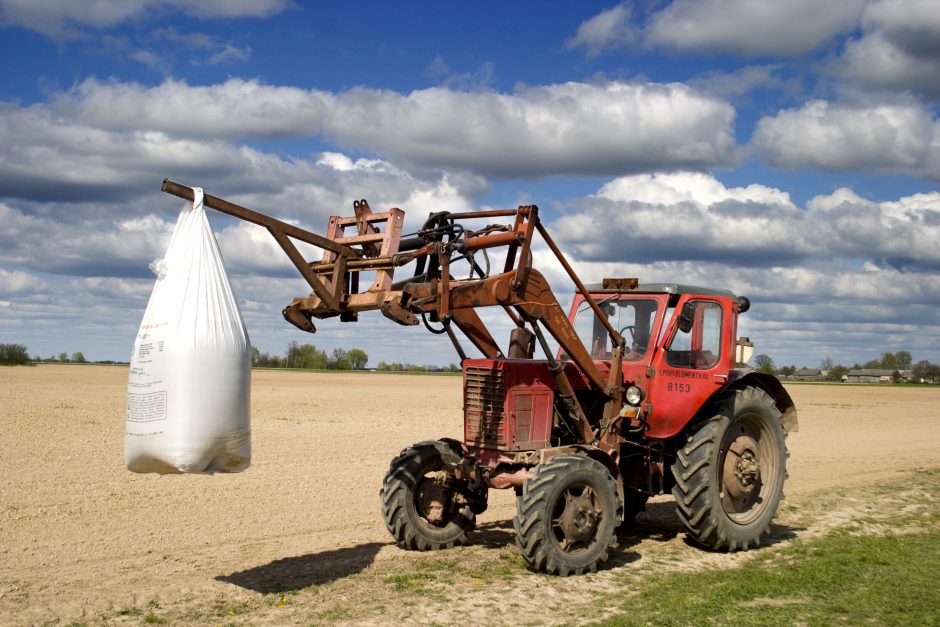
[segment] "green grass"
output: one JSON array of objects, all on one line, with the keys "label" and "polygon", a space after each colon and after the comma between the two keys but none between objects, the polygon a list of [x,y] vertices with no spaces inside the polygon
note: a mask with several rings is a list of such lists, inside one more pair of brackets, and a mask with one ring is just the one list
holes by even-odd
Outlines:
[{"label": "green grass", "polygon": [[115,613],[118,616],[139,616],[143,614],[143,612],[140,608],[132,607],[128,607],[123,607]]},{"label": "green grass", "polygon": [[432,574],[424,572],[412,572],[410,573],[401,573],[388,576],[384,578],[384,584],[394,586],[397,590],[407,592],[420,594],[426,590],[429,584],[438,579]]},{"label": "green grass", "polygon": [[772,552],[737,569],[654,577],[644,582],[641,591],[622,605],[624,613],[600,623],[606,625],[793,625],[831,625],[837,623],[855,625],[940,625],[940,588],[936,585],[940,569],[940,530],[933,528],[922,532],[886,536],[852,535],[842,529],[818,540],[806,542],[797,541],[788,547]]}]

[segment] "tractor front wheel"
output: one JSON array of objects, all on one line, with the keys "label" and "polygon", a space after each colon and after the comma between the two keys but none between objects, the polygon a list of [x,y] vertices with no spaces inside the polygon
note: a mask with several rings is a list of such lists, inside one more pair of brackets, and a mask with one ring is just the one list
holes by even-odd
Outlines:
[{"label": "tractor front wheel", "polygon": [[389,531],[400,548],[423,551],[443,549],[465,544],[468,536],[475,526],[475,515],[466,503],[458,502],[455,479],[445,471],[446,466],[459,462],[459,455],[444,441],[430,441],[416,444],[406,449],[392,461],[380,492],[382,514]]},{"label": "tractor front wheel", "polygon": [[689,434],[672,467],[675,483],[672,491],[677,501],[677,513],[694,540],[709,548],[733,551],[758,545],[769,529],[783,495],[787,454],[780,412],[770,397],[761,389],[749,387],[730,392],[721,401],[716,415],[701,424]]},{"label": "tractor front wheel", "polygon": [[534,469],[532,477],[525,482],[517,499],[517,515],[514,520],[517,544],[530,568],[551,574],[564,576],[596,571],[598,565],[608,558],[609,547],[616,542],[615,531],[622,516],[622,509],[615,482],[608,470],[599,462],[581,455],[559,455]]}]

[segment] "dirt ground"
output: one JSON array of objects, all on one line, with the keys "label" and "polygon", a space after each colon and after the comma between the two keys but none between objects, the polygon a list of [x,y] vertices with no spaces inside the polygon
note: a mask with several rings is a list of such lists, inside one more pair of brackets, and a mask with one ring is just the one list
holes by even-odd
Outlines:
[{"label": "dirt ground", "polygon": [[[123,431],[128,368],[67,365],[0,368],[0,624],[142,623],[149,607],[172,622],[260,624],[299,622],[405,623],[495,620],[480,594],[442,601],[436,613],[395,605],[395,593],[374,590],[393,579],[367,576],[419,558],[392,545],[379,515],[378,492],[390,459],[411,442],[462,434],[460,377],[254,371],[252,393],[252,468],[237,475],[136,475],[123,468]],[[788,388],[799,409],[800,431],[789,436],[790,459],[784,519],[827,499],[864,492],[871,484],[904,479],[912,469],[940,467],[940,387],[924,388],[795,385]],[[669,519],[671,503],[661,496],[641,518],[641,537],[603,573],[579,579],[586,583],[535,576],[515,582],[529,603],[519,602],[496,622],[552,622],[546,612],[565,590],[602,588],[610,572],[660,561],[678,569],[690,559],[733,559],[701,551],[681,542],[681,528],[668,521],[670,555],[657,545],[655,523]],[[490,509],[479,518],[479,541],[442,565],[457,568],[463,558],[490,565],[513,558],[511,523],[515,508],[511,490],[494,494]],[[331,611],[343,602],[361,609]],[[813,532],[794,524],[790,535]],[[829,517],[852,516],[848,509]],[[275,614],[289,604],[290,613]]]}]

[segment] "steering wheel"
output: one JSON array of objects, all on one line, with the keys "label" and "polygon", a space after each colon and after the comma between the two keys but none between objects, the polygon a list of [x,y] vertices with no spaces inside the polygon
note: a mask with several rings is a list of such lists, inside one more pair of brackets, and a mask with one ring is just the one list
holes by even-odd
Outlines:
[{"label": "steering wheel", "polygon": [[635,332],[634,334],[635,326],[633,325],[627,325],[622,327],[619,332],[622,337],[625,331],[629,330],[630,334],[630,339],[632,343],[635,338]]}]

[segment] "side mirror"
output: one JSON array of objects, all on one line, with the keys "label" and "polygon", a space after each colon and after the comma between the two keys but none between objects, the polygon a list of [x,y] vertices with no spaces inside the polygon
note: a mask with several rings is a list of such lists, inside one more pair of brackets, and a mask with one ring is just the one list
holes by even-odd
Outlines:
[{"label": "side mirror", "polygon": [[693,326],[694,321],[695,307],[693,303],[687,301],[681,310],[678,322],[678,329],[684,333],[689,333]]}]

